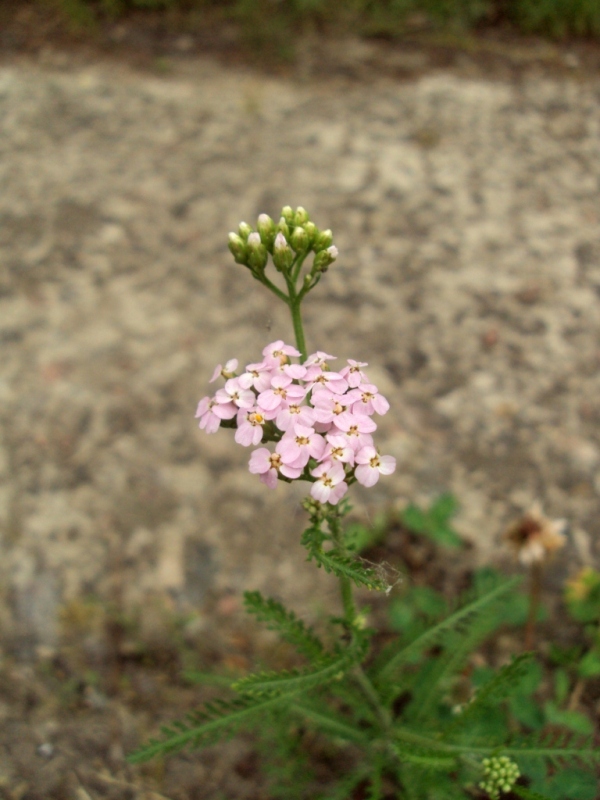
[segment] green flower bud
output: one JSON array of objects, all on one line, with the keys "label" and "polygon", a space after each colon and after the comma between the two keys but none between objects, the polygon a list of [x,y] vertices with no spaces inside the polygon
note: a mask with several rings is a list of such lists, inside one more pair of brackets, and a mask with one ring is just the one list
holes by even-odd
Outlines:
[{"label": "green flower bud", "polygon": [[324,250],[322,250],[315,255],[312,271],[315,272],[319,271],[322,272],[326,272],[331,263],[335,261],[338,255],[338,249],[332,245]]},{"label": "green flower bud", "polygon": [[268,257],[267,248],[262,244],[259,232],[252,232],[249,236],[247,242],[248,253],[247,262],[253,271],[263,271],[267,263]]},{"label": "green flower bud", "polygon": [[241,238],[246,240],[252,231],[253,229],[247,223],[242,221],[239,225],[238,231]]},{"label": "green flower bud", "polygon": [[243,239],[237,234],[230,231],[228,239],[228,246],[236,262],[242,264],[246,265],[247,261],[247,248]]},{"label": "green flower bud", "polygon": [[290,238],[290,243],[293,249],[297,253],[304,253],[308,252],[310,245],[309,237],[303,227],[295,227]]},{"label": "green flower bud", "polygon": [[294,212],[290,206],[284,206],[281,212],[281,216],[288,225],[294,225]]},{"label": "green flower bud", "polygon": [[314,240],[313,248],[316,252],[327,249],[332,245],[333,235],[331,230],[327,228],[327,230],[320,232],[318,236]]},{"label": "green flower bud", "polygon": [[309,245],[311,247],[320,234],[319,230],[316,226],[312,221],[308,221],[302,226],[307,234],[309,241]]},{"label": "green flower bud", "polygon": [[302,206],[298,206],[296,210],[293,220],[295,226],[301,226],[308,222],[309,218],[308,214]]},{"label": "green flower bud", "polygon": [[287,272],[293,262],[294,257],[292,251],[283,234],[279,232],[275,239],[273,247],[273,262],[277,270],[281,272]]},{"label": "green flower bud", "polygon": [[260,214],[258,218],[257,227],[257,231],[259,232],[262,242],[268,250],[271,250],[277,231],[274,221],[266,214]]},{"label": "green flower bud", "polygon": [[290,232],[289,227],[284,217],[282,216],[279,221],[277,228],[277,232],[281,232],[286,239],[287,240],[290,236]]}]

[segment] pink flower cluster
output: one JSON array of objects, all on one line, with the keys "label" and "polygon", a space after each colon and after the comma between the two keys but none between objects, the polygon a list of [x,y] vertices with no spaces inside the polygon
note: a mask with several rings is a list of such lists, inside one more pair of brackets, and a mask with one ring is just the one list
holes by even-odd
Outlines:
[{"label": "pink flower cluster", "polygon": [[290,480],[303,479],[312,481],[311,494],[315,500],[336,504],[347,491],[348,483],[355,480],[367,487],[375,485],[381,474],[388,475],[395,471],[396,461],[392,456],[378,454],[371,434],[377,429],[372,414],[386,414],[390,404],[368,380],[363,370],[368,364],[351,360],[338,372],[331,371],[327,362],[336,358],[318,350],[302,364],[290,362],[301,355],[297,349],[279,340],[264,348],[262,361],[247,365],[243,374],[235,375],[239,363],[235,359],[216,367],[210,382],[222,375],[226,384],[212,397],[204,397],[199,403],[196,414],[200,428],[209,433],[216,432],[224,420],[235,420],[235,441],[244,446],[255,446],[262,442],[276,441],[275,452],[262,447],[253,451],[249,463],[250,472],[259,475],[260,481],[275,489],[279,475]]}]

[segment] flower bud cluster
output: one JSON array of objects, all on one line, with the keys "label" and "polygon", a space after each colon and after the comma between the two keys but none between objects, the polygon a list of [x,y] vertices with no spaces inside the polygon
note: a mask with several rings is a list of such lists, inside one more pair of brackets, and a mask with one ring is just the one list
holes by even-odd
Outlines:
[{"label": "flower bud cluster", "polygon": [[229,233],[229,248],[237,262],[246,266],[258,277],[264,272],[270,253],[276,270],[286,273],[298,257],[304,257],[312,251],[315,255],[311,273],[317,275],[326,271],[337,258],[338,250],[332,243],[332,234],[330,230],[320,231],[310,219],[305,209],[299,206],[294,212],[290,206],[284,206],[278,223],[266,214],[259,215],[255,231],[245,222],[240,223],[238,231]]},{"label": "flower bud cluster", "polygon": [[497,800],[501,793],[509,793],[520,776],[520,771],[517,765],[509,758],[505,756],[493,757],[483,759],[482,764],[484,768],[484,779],[478,786],[489,795],[492,800]]},{"label": "flower bud cluster", "polygon": [[338,372],[331,371],[327,362],[336,358],[320,351],[309,356],[304,363],[293,363],[291,359],[301,355],[297,349],[279,340],[264,347],[262,361],[246,365],[245,371],[236,376],[237,360],[215,368],[211,381],[224,376],[226,384],[212,397],[204,397],[199,403],[196,414],[200,428],[209,433],[217,432],[222,422],[236,429],[235,440],[243,446],[256,446],[261,443],[276,442],[274,452],[262,447],[252,451],[248,469],[270,488],[275,488],[278,478],[289,481],[299,479],[312,482],[311,495],[316,501],[337,504],[352,482],[357,481],[367,487],[375,485],[381,475],[389,475],[395,470],[396,462],[392,456],[378,454],[372,436],[377,427],[372,415],[387,413],[390,404],[369,381],[363,369],[367,364],[351,360]]}]

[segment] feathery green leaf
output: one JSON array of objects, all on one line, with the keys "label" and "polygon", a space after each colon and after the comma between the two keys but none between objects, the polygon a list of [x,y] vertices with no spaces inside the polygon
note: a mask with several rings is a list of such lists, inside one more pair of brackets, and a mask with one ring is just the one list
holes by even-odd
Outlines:
[{"label": "feathery green leaf", "polygon": [[496,586],[481,596],[466,604],[446,618],[428,629],[407,645],[401,647],[399,651],[395,648],[389,649],[385,655],[385,659],[377,662],[372,674],[380,681],[391,678],[394,671],[407,662],[426,647],[435,643],[447,631],[455,628],[487,605],[512,589],[520,582],[520,578],[513,578]]},{"label": "feathery green leaf", "polygon": [[265,672],[249,675],[236,682],[232,687],[237,691],[253,695],[276,694],[305,692],[317,686],[321,686],[330,681],[342,678],[349,667],[356,662],[355,655],[353,651],[345,653],[341,656],[329,658],[309,669],[274,672]]},{"label": "feathery green leaf", "polygon": [[490,703],[496,704],[507,697],[513,692],[518,690],[521,680],[527,672],[529,664],[533,657],[533,653],[523,653],[513,659],[510,663],[505,665],[486,683],[479,689],[475,695],[444,733],[444,740],[460,730],[464,730],[476,715],[483,713]]},{"label": "feathery green leaf", "polygon": [[312,660],[322,657],[324,646],[311,629],[291,611],[286,610],[282,604],[271,598],[265,598],[257,591],[244,593],[244,602],[246,610],[253,615],[260,621],[265,623],[269,629],[277,631],[284,640],[291,644],[303,655]]},{"label": "feathery green leaf", "polygon": [[162,727],[162,739],[154,738],[127,757],[130,763],[139,763],[160,755],[177,751],[188,745],[196,747],[205,746],[234,733],[241,725],[277,705],[286,702],[293,693],[286,696],[282,695],[260,699],[249,696],[242,696],[230,701],[216,701],[205,704],[204,709],[188,715],[187,722],[177,721]]}]

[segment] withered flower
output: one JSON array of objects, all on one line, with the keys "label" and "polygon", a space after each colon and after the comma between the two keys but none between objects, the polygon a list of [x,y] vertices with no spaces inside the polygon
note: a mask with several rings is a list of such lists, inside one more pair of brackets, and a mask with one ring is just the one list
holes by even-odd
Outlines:
[{"label": "withered flower", "polygon": [[506,531],[503,538],[513,547],[520,562],[526,566],[544,562],[556,551],[562,548],[566,542],[565,532],[567,525],[566,519],[551,520],[542,513],[540,506],[536,503],[519,519],[511,524]]}]

